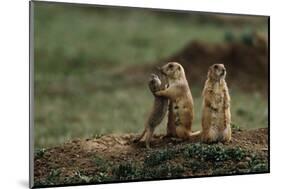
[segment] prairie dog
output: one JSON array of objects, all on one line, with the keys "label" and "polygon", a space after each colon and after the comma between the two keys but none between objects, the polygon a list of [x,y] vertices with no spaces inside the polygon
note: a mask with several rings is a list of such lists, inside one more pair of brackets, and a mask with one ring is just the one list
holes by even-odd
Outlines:
[{"label": "prairie dog", "polygon": [[209,67],[208,74],[203,91],[203,101],[202,124],[202,133],[201,137],[202,141],[207,143],[216,142],[226,142],[231,140],[231,130],[230,123],[231,119],[230,106],[230,98],[227,85],[225,81],[226,70],[223,64],[215,64]]},{"label": "prairie dog", "polygon": [[169,87],[163,90],[156,92],[156,95],[166,97],[170,100],[168,127],[168,130],[174,130],[177,137],[184,139],[189,139],[192,135],[196,135],[198,133],[192,133],[191,129],[194,115],[193,104],[193,100],[185,74],[183,67],[179,63],[175,62],[170,62],[160,68],[162,73],[167,76]]},{"label": "prairie dog", "polygon": [[150,141],[153,135],[153,133],[155,129],[161,122],[165,116],[168,108],[168,100],[166,97],[156,96],[155,93],[156,92],[160,90],[165,88],[165,87],[157,75],[153,74],[152,73],[148,84],[149,86],[149,88],[153,94],[155,98],[154,100],[154,104],[151,112],[146,122],[144,131],[142,133],[135,141],[135,142],[140,141],[146,134],[145,142],[146,140],[146,147],[149,148],[150,148]]}]

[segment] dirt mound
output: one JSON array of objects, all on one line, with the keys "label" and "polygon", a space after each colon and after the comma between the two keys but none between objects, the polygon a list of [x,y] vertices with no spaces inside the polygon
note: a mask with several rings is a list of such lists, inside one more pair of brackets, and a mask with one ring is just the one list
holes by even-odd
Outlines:
[{"label": "dirt mound", "polygon": [[36,186],[87,183],[111,182],[125,180],[146,180],[164,178],[175,178],[207,175],[236,174],[258,172],[268,172],[268,129],[256,129],[254,130],[234,130],[232,142],[225,144],[214,144],[210,145],[204,144],[194,141],[192,143],[171,138],[164,138],[160,135],[154,137],[151,151],[145,148],[143,143],[135,144],[132,141],[136,138],[136,134],[112,135],[108,135],[93,139],[79,139],[68,142],[60,146],[48,149],[42,149],[35,152],[35,160],[34,173]]},{"label": "dirt mound", "polygon": [[267,92],[268,82],[268,57],[267,42],[264,38],[259,38],[249,44],[247,43],[235,42],[220,44],[210,44],[194,41],[189,44],[176,54],[160,62],[176,61],[180,62],[184,67],[187,72],[187,77],[190,81],[203,83],[206,79],[208,67],[215,63],[224,63],[227,69],[228,74],[227,79],[229,83],[237,85],[244,89],[249,90],[254,89],[258,89],[265,93]]}]

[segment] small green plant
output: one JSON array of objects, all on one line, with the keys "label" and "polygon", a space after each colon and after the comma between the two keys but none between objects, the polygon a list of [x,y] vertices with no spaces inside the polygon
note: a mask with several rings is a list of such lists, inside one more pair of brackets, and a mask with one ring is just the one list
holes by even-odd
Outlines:
[{"label": "small green plant", "polygon": [[268,162],[261,158],[256,155],[252,155],[252,157],[250,161],[249,160],[249,164],[251,171],[252,172],[268,172]]},{"label": "small green plant", "polygon": [[245,158],[246,156],[246,151],[240,148],[241,147],[237,147],[235,148],[229,148],[225,150],[225,152],[229,159],[230,159],[234,160],[239,161]]},{"label": "small green plant", "polygon": [[110,168],[111,164],[110,162],[99,156],[95,155],[94,157],[93,155],[93,164],[99,168],[97,169],[101,172],[105,172]]},{"label": "small green plant", "polygon": [[98,139],[102,137],[104,135],[102,134],[95,134],[91,137],[94,139]]},{"label": "small green plant", "polygon": [[129,179],[133,177],[136,173],[136,168],[130,163],[122,163],[114,167],[113,168],[112,172],[114,176],[118,179],[124,180],[125,179]]},{"label": "small green plant", "polygon": [[184,153],[185,158],[194,158],[199,159],[202,161],[217,161],[236,160],[240,160],[244,158],[246,153],[245,151],[238,147],[239,148],[226,148],[222,146],[214,145],[210,145],[198,143],[194,144],[189,144],[185,150]]},{"label": "small green plant", "polygon": [[241,131],[241,129],[239,125],[234,123],[231,123],[230,125],[233,130],[236,130]]},{"label": "small green plant", "polygon": [[80,179],[82,183],[88,183],[93,179],[91,177],[81,174],[80,171],[78,171],[75,173],[75,177],[76,175],[79,179],[79,181]]},{"label": "small green plant", "polygon": [[257,164],[252,167],[251,166],[251,171],[254,172],[268,172],[268,163],[261,163]]},{"label": "small green plant", "polygon": [[39,149],[35,149],[34,156],[36,158],[42,158],[44,155],[46,151],[46,149],[45,148],[41,148]]},{"label": "small green plant", "polygon": [[155,151],[147,156],[146,157],[144,161],[145,166],[155,166],[160,164],[174,157],[175,156],[175,152],[173,150],[165,149],[163,150],[161,150]]},{"label": "small green plant", "polygon": [[65,177],[63,181],[64,184],[82,183],[89,183],[93,181],[93,179],[89,176],[87,176],[82,173],[78,170],[79,171],[76,171],[74,175],[69,177]]},{"label": "small green plant", "polygon": [[38,187],[45,185],[55,185],[59,183],[60,183],[60,174],[61,174],[60,170],[56,169],[54,169],[50,171],[46,178],[38,180],[35,180],[34,184],[37,188]]},{"label": "small green plant", "polygon": [[93,161],[96,165],[100,165],[106,163],[106,160],[103,158],[99,156],[95,155],[94,155],[92,159],[93,159]]},{"label": "small green plant", "polygon": [[59,183],[60,173],[61,173],[60,170],[56,169],[55,169],[51,170],[51,171],[47,177],[45,182],[49,185],[53,185],[57,183],[58,181]]}]

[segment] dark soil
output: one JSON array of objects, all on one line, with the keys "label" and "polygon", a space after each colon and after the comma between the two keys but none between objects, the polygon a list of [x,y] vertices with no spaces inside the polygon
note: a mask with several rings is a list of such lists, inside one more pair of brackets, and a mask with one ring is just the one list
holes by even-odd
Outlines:
[{"label": "dark soil", "polygon": [[164,178],[173,178],[197,176],[237,174],[267,172],[269,171],[268,162],[268,129],[263,128],[251,130],[234,130],[232,142],[225,144],[214,144],[208,145],[195,141],[189,142],[171,138],[163,138],[163,136],[155,136],[152,142],[152,149],[148,150],[144,146],[143,142],[136,144],[132,142],[136,137],[136,134],[108,135],[93,139],[79,139],[68,142],[60,146],[47,149],[41,149],[36,151],[35,156],[34,176],[36,186],[87,183],[95,183],[112,181],[133,180],[146,180]]}]

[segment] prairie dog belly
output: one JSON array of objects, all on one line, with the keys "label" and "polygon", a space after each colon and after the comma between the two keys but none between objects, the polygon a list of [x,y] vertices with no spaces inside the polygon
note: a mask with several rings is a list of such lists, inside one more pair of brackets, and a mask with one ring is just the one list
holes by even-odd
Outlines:
[{"label": "prairie dog belly", "polygon": [[165,116],[168,109],[168,99],[164,97],[157,97],[156,95],[154,102],[153,108],[148,120],[148,125],[152,127],[155,127],[161,123],[161,122]]},{"label": "prairie dog belly", "polygon": [[172,107],[173,105],[172,109],[172,113],[174,117],[174,123],[176,127],[180,126],[181,124],[179,112],[179,104],[175,102],[173,102]]},{"label": "prairie dog belly", "polygon": [[181,126],[183,126],[184,122],[183,118],[185,115],[189,113],[189,111],[187,107],[187,105],[186,105],[181,101],[177,99],[177,100],[172,102],[173,104],[173,106],[172,111],[174,116],[175,122],[176,127]]},{"label": "prairie dog belly", "polygon": [[191,127],[193,119],[193,110],[192,105],[191,105],[183,98],[180,99],[173,102],[173,108],[174,124],[175,124],[177,137],[185,139],[189,139],[192,132],[191,131]]},{"label": "prairie dog belly", "polygon": [[153,127],[155,127],[160,124],[164,117],[168,109],[168,98],[160,96],[156,96],[155,93],[155,92],[165,89],[165,83],[162,83],[160,79],[157,75],[153,74],[152,73],[149,83],[149,88],[153,94],[154,96],[154,102],[153,107],[147,122],[148,126]]}]

